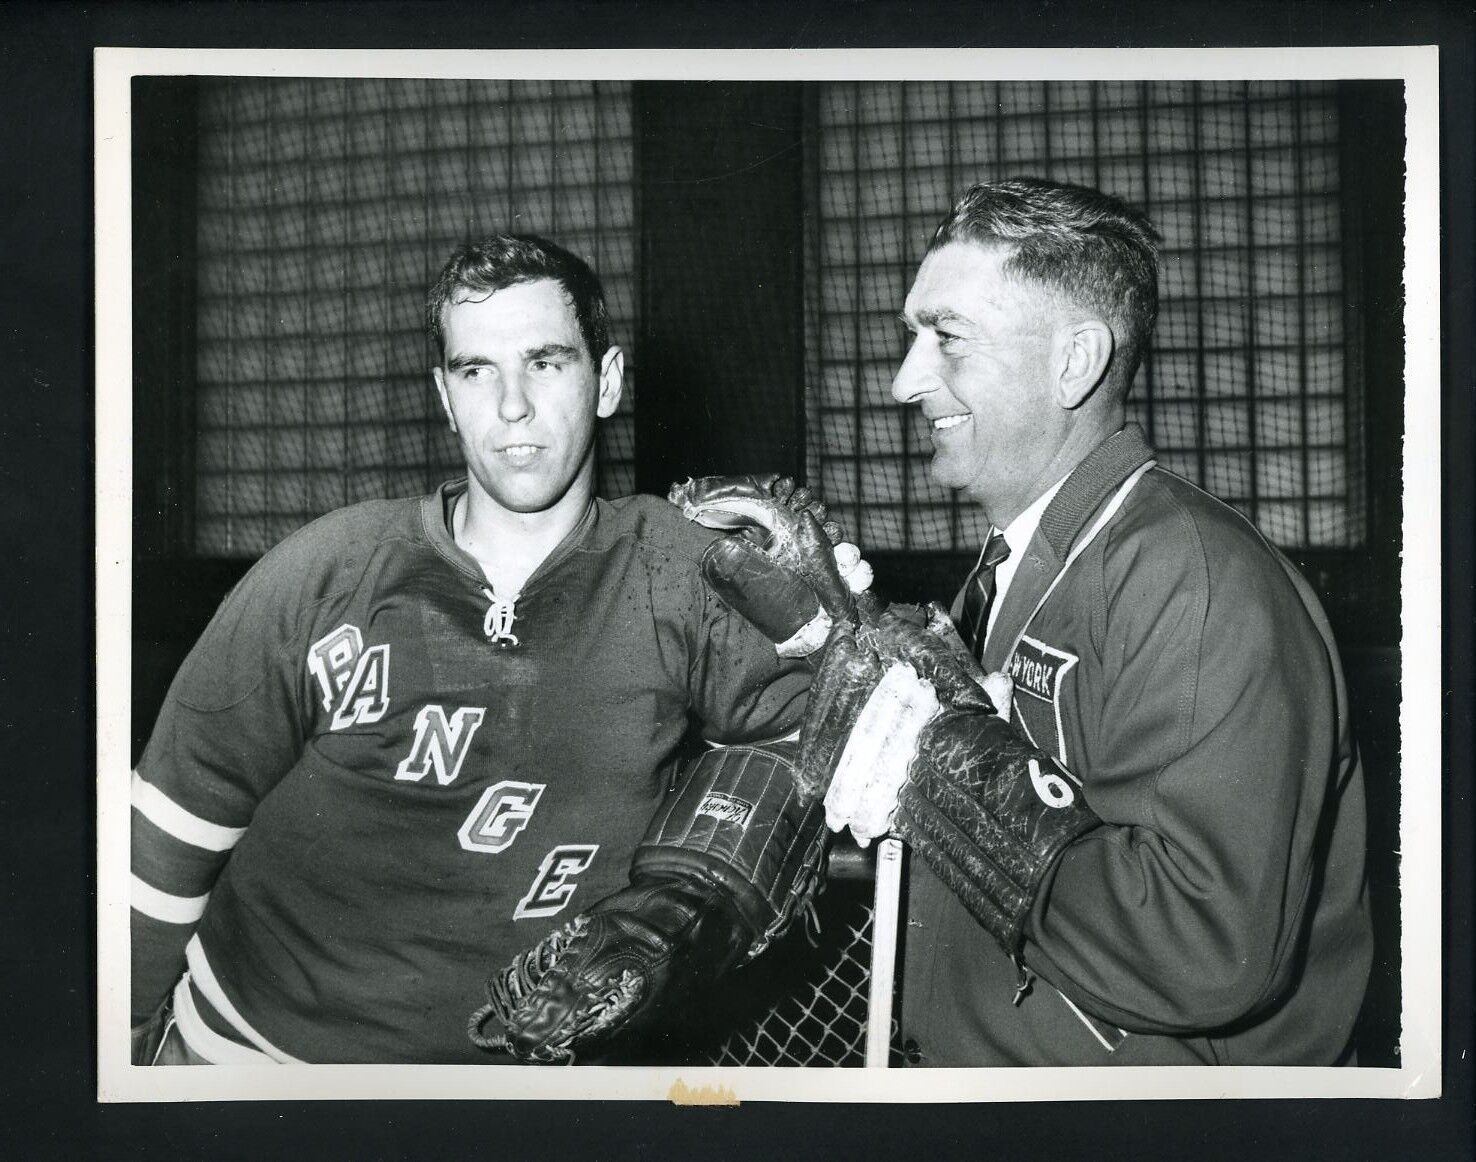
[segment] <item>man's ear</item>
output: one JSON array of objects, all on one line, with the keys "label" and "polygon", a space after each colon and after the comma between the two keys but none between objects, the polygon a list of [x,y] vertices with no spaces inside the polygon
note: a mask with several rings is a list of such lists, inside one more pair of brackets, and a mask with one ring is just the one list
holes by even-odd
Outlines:
[{"label": "man's ear", "polygon": [[439,366],[432,368],[432,374],[443,410],[448,420],[452,432],[457,433],[457,426],[455,418],[449,403],[449,397],[445,386],[443,369]]},{"label": "man's ear", "polygon": [[618,406],[623,391],[623,372],[624,360],[623,353],[618,346],[611,346],[606,352],[601,362],[597,414],[599,418],[606,418],[614,414]]},{"label": "man's ear", "polygon": [[1088,399],[1104,379],[1114,351],[1114,338],[1110,327],[1099,320],[1088,319],[1065,325],[1057,334],[1056,364],[1058,369],[1055,388],[1056,401],[1063,409],[1074,410]]}]

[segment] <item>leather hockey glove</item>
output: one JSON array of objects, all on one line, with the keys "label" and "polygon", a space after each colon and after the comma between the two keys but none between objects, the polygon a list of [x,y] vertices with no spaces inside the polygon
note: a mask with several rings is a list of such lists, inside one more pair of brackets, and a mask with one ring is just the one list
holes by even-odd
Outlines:
[{"label": "leather hockey glove", "polygon": [[769,750],[739,746],[710,750],[696,759],[682,787],[659,810],[632,861],[630,886],[606,898],[514,959],[487,982],[489,1003],[472,1015],[468,1035],[483,1049],[507,1052],[528,1063],[565,1063],[611,1037],[647,1027],[672,1001],[712,982],[729,969],[756,956],[787,928],[820,887],[826,834],[818,804],[806,804],[796,795],[788,761]]},{"label": "leather hockey glove", "polygon": [[942,627],[935,607],[931,630],[889,613],[857,631],[839,625],[812,689],[801,741],[797,779],[805,795],[824,791],[828,826],[837,831],[849,826],[861,844],[890,830],[908,843],[1012,957],[1018,954],[1023,923],[1053,865],[1067,845],[1100,823],[1067,773],[1002,718],[987,690],[1000,688],[938,632]]},{"label": "leather hockey glove", "polygon": [[737,534],[713,543],[704,555],[703,571],[710,585],[725,602],[773,640],[781,657],[806,657],[820,648],[833,621],[853,617],[857,598],[871,585],[872,570],[815,496],[788,477],[764,476],[707,477],[673,485],[667,497],[687,518],[708,527]]}]

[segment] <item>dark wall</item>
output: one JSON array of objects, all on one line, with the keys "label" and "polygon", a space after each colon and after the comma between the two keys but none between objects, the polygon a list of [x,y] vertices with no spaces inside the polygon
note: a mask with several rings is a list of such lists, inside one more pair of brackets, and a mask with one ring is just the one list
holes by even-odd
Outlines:
[{"label": "dark wall", "polygon": [[132,95],[133,204],[133,514],[134,526],[132,706],[133,757],[136,762],[173,675],[221,599],[250,562],[197,560],[190,550],[194,471],[194,364],[197,86],[192,78],[135,78]]},{"label": "dark wall", "polygon": [[1369,893],[1376,937],[1375,956],[1359,1031],[1360,1057],[1366,1064],[1397,1065],[1401,1000],[1399,859],[1400,775],[1400,574],[1402,539],[1402,453],[1404,393],[1403,292],[1403,166],[1369,164],[1371,142],[1384,157],[1403,157],[1405,112],[1400,85],[1389,82],[1351,82],[1340,87],[1340,123],[1353,129],[1343,133],[1340,178],[1344,192],[1344,264],[1347,292],[1345,325],[1348,364],[1362,380],[1365,411],[1365,483],[1369,519],[1367,544],[1358,551],[1302,555],[1297,562],[1322,598],[1342,651],[1357,739],[1363,759],[1369,822]]},{"label": "dark wall", "polygon": [[804,464],[804,350],[803,305],[802,86],[796,84],[651,83],[636,85],[642,298],[641,375],[636,414],[638,488],[662,494],[672,480],[718,473],[777,471],[798,476]]}]

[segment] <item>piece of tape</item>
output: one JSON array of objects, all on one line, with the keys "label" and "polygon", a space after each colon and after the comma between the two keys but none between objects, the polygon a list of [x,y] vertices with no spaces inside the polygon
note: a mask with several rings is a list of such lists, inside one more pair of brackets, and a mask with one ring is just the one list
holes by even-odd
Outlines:
[{"label": "piece of tape", "polygon": [[825,642],[833,625],[833,618],[822,608],[816,615],[789,638],[775,646],[778,656],[788,658],[806,657],[818,650]]}]

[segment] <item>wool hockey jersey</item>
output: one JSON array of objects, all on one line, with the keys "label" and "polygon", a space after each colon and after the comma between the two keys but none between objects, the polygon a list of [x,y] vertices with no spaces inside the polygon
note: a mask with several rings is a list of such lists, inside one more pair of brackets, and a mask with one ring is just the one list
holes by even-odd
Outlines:
[{"label": "wool hockey jersey", "polygon": [[630,857],[673,779],[680,746],[694,719],[708,740],[733,743],[776,737],[798,727],[809,676],[707,590],[698,562],[713,536],[652,496],[597,502],[512,601],[493,595],[476,563],[453,543],[446,518],[464,480],[421,499],[365,503],[327,515],[287,539],[259,562],[232,592],[177,675],[133,782],[133,1002],[135,1021],[147,1017],[179,975],[188,943],[189,985],[175,996],[223,1058],[238,1044],[278,1060],[333,1062],[486,1062],[464,1033],[489,971],[626,882]]}]

